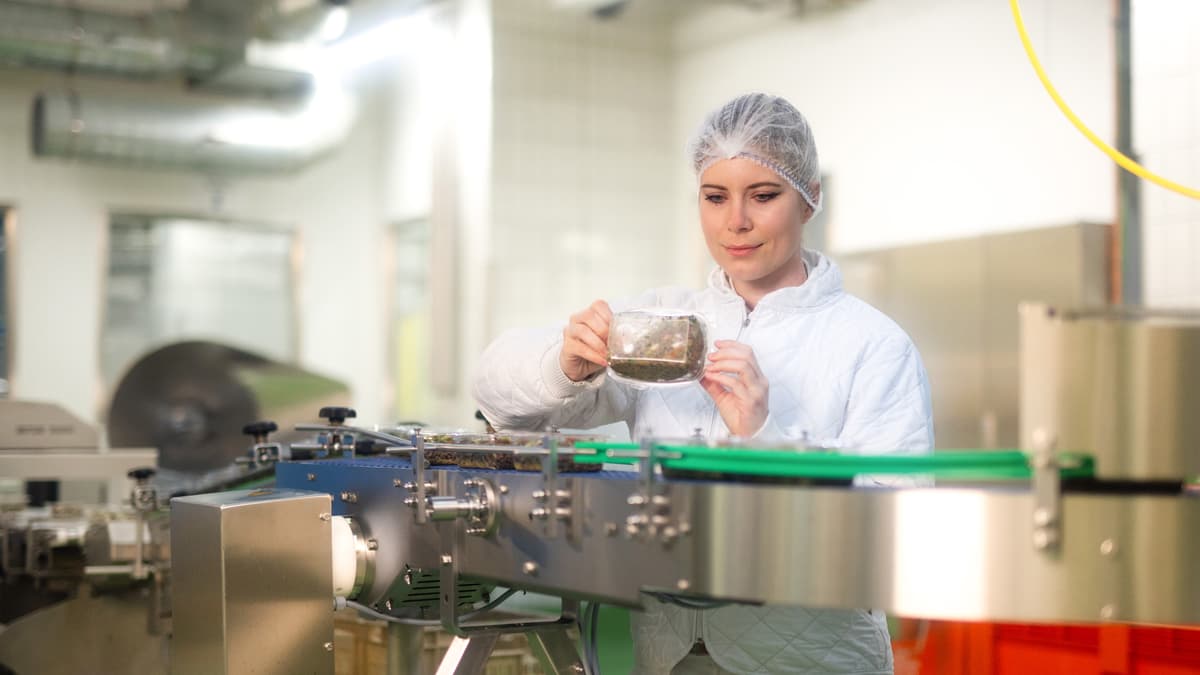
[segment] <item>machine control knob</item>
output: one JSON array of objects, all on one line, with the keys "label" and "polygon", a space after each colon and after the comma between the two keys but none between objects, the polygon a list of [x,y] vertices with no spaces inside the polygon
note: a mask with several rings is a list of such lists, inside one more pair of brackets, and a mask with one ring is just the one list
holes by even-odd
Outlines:
[{"label": "machine control knob", "polygon": [[140,467],[128,471],[127,476],[131,479],[139,483],[143,483],[156,474],[156,470],[151,467]]},{"label": "machine control knob", "polygon": [[253,437],[255,443],[266,443],[269,433],[279,430],[275,422],[268,420],[262,420],[246,424],[242,429],[242,433]]},{"label": "machine control knob", "polygon": [[320,409],[318,416],[329,421],[333,425],[339,425],[349,418],[356,418],[356,412],[353,408],[329,406]]}]

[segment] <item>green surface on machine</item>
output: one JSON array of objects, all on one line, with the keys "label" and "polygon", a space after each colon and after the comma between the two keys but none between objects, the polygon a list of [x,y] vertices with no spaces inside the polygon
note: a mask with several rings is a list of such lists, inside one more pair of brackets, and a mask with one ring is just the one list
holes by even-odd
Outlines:
[{"label": "green surface on machine", "polygon": [[[918,474],[953,480],[1013,480],[1028,479],[1032,476],[1030,455],[1016,450],[983,451],[979,450],[942,450],[926,455],[858,455],[834,452],[779,449],[727,448],[659,443],[650,448],[656,461],[667,469],[795,478],[850,479],[863,474]],[[596,449],[596,455],[576,454],[575,460],[582,463],[599,462],[635,464],[645,456],[646,449],[635,443],[580,442],[575,446],[580,449]],[[1094,472],[1094,462],[1090,456],[1078,453],[1058,453],[1056,457],[1062,478],[1091,478]]]}]

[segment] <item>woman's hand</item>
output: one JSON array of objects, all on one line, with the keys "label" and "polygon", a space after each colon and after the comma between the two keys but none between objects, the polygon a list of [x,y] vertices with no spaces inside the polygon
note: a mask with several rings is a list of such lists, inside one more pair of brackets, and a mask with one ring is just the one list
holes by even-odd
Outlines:
[{"label": "woman's hand", "polygon": [[607,343],[610,323],[613,315],[609,306],[604,300],[597,300],[586,309],[571,316],[568,324],[563,332],[563,344],[559,360],[562,371],[571,381],[580,382],[590,377],[607,366]]},{"label": "woman's hand", "polygon": [[750,437],[761,429],[767,418],[769,384],[759,367],[753,351],[749,346],[732,340],[719,340],[714,343],[718,350],[708,356],[709,362],[700,383],[716,404],[719,413],[732,434],[742,437]]}]

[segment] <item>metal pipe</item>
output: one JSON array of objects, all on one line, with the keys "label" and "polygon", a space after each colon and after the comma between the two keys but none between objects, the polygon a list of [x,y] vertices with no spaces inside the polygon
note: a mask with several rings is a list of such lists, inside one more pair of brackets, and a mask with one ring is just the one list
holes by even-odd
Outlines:
[{"label": "metal pipe", "polygon": [[[1120,303],[1138,305],[1143,303],[1141,191],[1141,182],[1138,177],[1117,167],[1118,194],[1117,198],[1118,228],[1115,256],[1119,262],[1118,275],[1114,282],[1114,299]],[[1114,28],[1115,45],[1116,149],[1137,161],[1141,161],[1135,152],[1133,142],[1131,0],[1114,0],[1115,7]]]},{"label": "metal pipe", "polygon": [[387,650],[387,675],[403,675],[421,672],[421,655],[424,632],[422,626],[389,622],[387,626],[386,646]]}]

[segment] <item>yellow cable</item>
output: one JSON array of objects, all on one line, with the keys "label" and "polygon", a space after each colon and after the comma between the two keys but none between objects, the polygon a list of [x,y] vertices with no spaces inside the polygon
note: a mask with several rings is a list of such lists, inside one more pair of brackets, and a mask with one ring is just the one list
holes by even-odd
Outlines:
[{"label": "yellow cable", "polygon": [[1034,50],[1027,32],[1017,0],[1009,0],[1018,32],[1025,51],[1039,79],[1055,103],[1074,126],[1081,132],[1095,145],[1123,168],[1136,175],[1167,189],[1195,199],[1200,199],[1200,190],[1189,188],[1155,174],[1109,145],[1087,127],[1069,107],[1051,83]]}]

